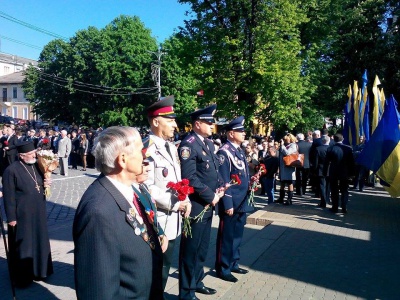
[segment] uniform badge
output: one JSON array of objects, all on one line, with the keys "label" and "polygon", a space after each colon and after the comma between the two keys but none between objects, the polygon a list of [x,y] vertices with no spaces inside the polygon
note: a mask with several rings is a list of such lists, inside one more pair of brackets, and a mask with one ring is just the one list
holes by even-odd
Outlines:
[{"label": "uniform badge", "polygon": [[205,151],[203,149],[202,153],[205,157],[207,155]]},{"label": "uniform badge", "polygon": [[222,165],[223,164],[225,160],[225,156],[221,154],[219,156],[218,154],[219,164],[220,165]]},{"label": "uniform badge", "polygon": [[168,175],[168,170],[165,166],[162,171],[162,173],[163,177],[167,177]]},{"label": "uniform badge", "polygon": [[134,231],[137,236],[139,236],[141,233],[140,229],[137,227],[136,227]]},{"label": "uniform badge", "polygon": [[129,214],[127,214],[127,218],[131,221],[133,221],[133,217]]},{"label": "uniform badge", "polygon": [[185,160],[189,158],[191,153],[191,148],[187,147],[185,147],[185,146],[181,148],[180,151],[180,155],[183,160]]},{"label": "uniform badge", "polygon": [[209,169],[209,164],[207,162],[206,166],[206,169]]},{"label": "uniform badge", "polygon": [[137,216],[136,215],[136,213],[134,209],[132,208],[130,208],[129,211],[129,215],[133,217]]}]

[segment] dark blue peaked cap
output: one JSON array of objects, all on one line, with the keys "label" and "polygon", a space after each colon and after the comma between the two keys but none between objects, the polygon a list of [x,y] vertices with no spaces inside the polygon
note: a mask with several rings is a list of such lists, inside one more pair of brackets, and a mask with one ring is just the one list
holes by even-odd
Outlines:
[{"label": "dark blue peaked cap", "polygon": [[198,120],[203,120],[209,122],[215,122],[214,116],[213,116],[216,110],[217,106],[218,105],[214,104],[210,106],[202,109],[200,109],[190,114],[191,118],[193,121]]},{"label": "dark blue peaked cap", "polygon": [[223,128],[227,131],[235,130],[240,131],[245,131],[244,124],[244,116],[240,116],[232,120],[229,124],[225,125],[225,128]]}]

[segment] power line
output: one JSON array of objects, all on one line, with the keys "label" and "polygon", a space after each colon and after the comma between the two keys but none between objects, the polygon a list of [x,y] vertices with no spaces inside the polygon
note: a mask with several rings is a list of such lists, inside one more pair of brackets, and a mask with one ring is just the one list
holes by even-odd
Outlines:
[{"label": "power line", "polygon": [[68,38],[65,37],[47,30],[28,23],[17,19],[1,11],[0,12],[0,17],[16,23],[26,27],[33,30],[46,34],[53,37],[67,41],[68,41]]},{"label": "power line", "polygon": [[111,93],[124,95],[129,94],[136,93],[139,91],[144,93],[145,92],[154,90],[157,87],[143,88],[134,88],[128,89],[116,88],[105,86],[96,85],[82,82],[73,80],[72,82],[71,80],[52,74],[48,74],[40,70],[40,75],[45,77],[49,80],[51,79],[63,84],[67,85],[68,84],[74,85],[80,87],[86,88],[94,90],[99,90],[106,93]]},{"label": "power line", "polygon": [[[103,93],[92,91],[79,89],[74,87],[74,90],[77,91],[85,93],[98,95],[109,96],[129,96],[134,94],[138,94],[151,95],[155,94],[156,90],[158,90],[157,87],[149,88],[145,91],[137,92],[133,91],[128,93]],[[60,87],[67,88],[67,86],[50,80],[40,77],[40,80],[47,82]]]},{"label": "power line", "polygon": [[1,35],[0,34],[0,38],[2,38],[19,44],[29,47],[40,50],[43,48],[38,46],[37,46],[27,43],[21,41],[8,37]]}]

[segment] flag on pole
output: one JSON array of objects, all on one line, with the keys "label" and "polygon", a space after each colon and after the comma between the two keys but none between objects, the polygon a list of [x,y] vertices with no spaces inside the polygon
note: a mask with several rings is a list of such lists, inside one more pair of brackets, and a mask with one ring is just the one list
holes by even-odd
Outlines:
[{"label": "flag on pole", "polygon": [[374,97],[373,114],[372,125],[371,132],[373,133],[378,124],[379,120],[380,120],[381,114],[379,113],[381,109],[380,110],[381,104],[381,99],[380,92],[378,86],[379,85],[381,84],[377,75],[376,74],[372,89]]},{"label": "flag on pole", "polygon": [[349,84],[347,95],[348,95],[348,102],[345,104],[344,109],[344,118],[343,131],[344,143],[348,145],[351,145],[351,134],[350,121],[350,117],[352,105],[352,94],[351,85]]},{"label": "flag on pole", "polygon": [[392,197],[400,197],[400,116],[397,110],[397,104],[392,94],[390,98],[386,103],[384,112],[382,118],[364,149],[358,157],[357,162],[377,174],[377,176],[381,179],[381,183]]},{"label": "flag on pole", "polygon": [[[365,70],[363,75],[362,78],[362,83],[360,99],[359,106],[359,131],[358,135],[360,136],[365,135],[364,132],[364,124],[363,126],[364,119],[365,107],[367,99],[368,94],[367,89],[368,78],[367,77],[367,70]],[[359,141],[358,139],[357,143],[357,145]]]},{"label": "flag on pole", "polygon": [[379,118],[380,120],[383,114],[386,102],[386,100],[383,88],[380,91],[380,98],[381,100],[379,108]]},{"label": "flag on pole", "polygon": [[363,125],[362,123],[363,135],[366,143],[367,142],[368,142],[370,138],[370,132],[369,111],[370,105],[369,101],[369,97],[367,96],[365,100],[364,110]]},{"label": "flag on pole", "polygon": [[359,123],[360,125],[359,118],[359,101],[360,101],[359,97],[361,96],[359,92],[358,86],[358,82],[354,80],[353,91],[353,112],[354,130],[351,132],[355,134],[352,134],[352,142],[352,146],[356,146],[358,144],[359,138]]}]

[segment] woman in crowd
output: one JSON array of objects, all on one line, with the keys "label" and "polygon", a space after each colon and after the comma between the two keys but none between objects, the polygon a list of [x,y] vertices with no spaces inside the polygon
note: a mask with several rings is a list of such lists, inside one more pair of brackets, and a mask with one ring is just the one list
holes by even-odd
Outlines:
[{"label": "woman in crowd", "polygon": [[89,146],[89,142],[87,138],[85,133],[83,133],[80,135],[81,139],[80,140],[79,153],[81,157],[83,169],[82,167],[81,171],[86,171],[87,161],[86,159],[87,157]]},{"label": "woman in crowd", "polygon": [[289,133],[280,141],[279,156],[280,163],[279,170],[279,176],[281,184],[280,189],[280,194],[279,199],[275,202],[279,203],[283,203],[285,194],[285,186],[288,186],[288,197],[285,203],[287,205],[292,205],[293,187],[293,180],[296,180],[295,173],[295,167],[286,166],[284,162],[283,157],[297,152],[297,143],[296,145],[297,140],[295,136]]}]

